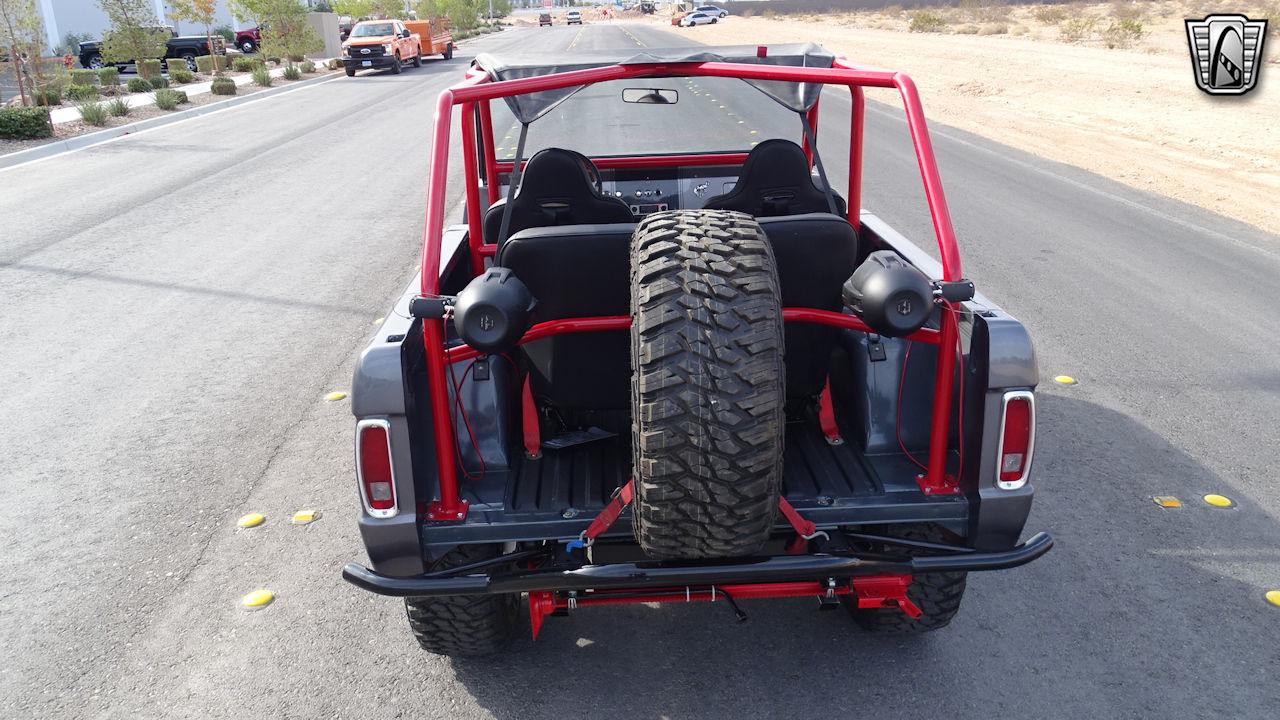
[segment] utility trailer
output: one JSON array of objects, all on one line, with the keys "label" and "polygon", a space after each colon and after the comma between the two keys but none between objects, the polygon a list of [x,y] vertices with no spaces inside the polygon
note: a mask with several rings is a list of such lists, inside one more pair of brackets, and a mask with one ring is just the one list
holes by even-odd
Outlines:
[{"label": "utility trailer", "polygon": [[[1034,493],[1029,478],[1035,442],[1036,357],[1026,328],[975,289],[965,276],[917,90],[906,74],[851,65],[814,44],[658,50],[556,58],[479,56],[460,82],[441,93],[437,103],[421,268],[359,360],[353,383],[359,526],[371,565],[348,564],[344,579],[373,593],[404,598],[412,632],[427,651],[471,656],[502,651],[527,618],[535,638],[546,618],[594,605],[722,600],[742,615],[739,600],[809,596],[822,608],[844,606],[864,629],[918,632],[945,627],[960,606],[967,572],[1013,568],[1042,556],[1053,544],[1045,532],[1020,541]],[[585,111],[631,113],[639,126],[672,127],[681,92],[717,81],[746,89],[755,108],[783,113],[790,133],[738,150],[609,152],[615,139],[557,135],[604,151],[586,153],[551,145],[527,154],[530,125],[580,117],[561,105],[582,92]],[[903,102],[937,242],[938,260],[861,207],[864,87],[895,88]],[[842,194],[834,187],[817,148],[818,108],[826,85],[844,86],[851,95],[848,167]],[[460,134],[465,211],[460,224],[447,224],[446,189],[455,130]],[[498,157],[494,126],[500,109],[520,133],[514,156]],[[659,140],[674,147],[691,141],[671,134]]]}]

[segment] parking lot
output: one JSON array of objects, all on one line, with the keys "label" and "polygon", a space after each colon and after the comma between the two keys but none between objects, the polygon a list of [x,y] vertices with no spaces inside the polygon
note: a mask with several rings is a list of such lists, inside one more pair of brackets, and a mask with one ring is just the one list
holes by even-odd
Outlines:
[{"label": "parking lot", "polygon": [[[819,613],[809,599],[743,603],[751,619],[740,625],[722,604],[593,608],[547,621],[540,638],[497,660],[448,660],[422,653],[408,634],[401,603],[361,592],[340,580],[341,565],[362,558],[353,475],[350,405],[327,394],[349,391],[355,358],[415,270],[421,244],[432,113],[439,91],[459,80],[477,52],[663,47],[691,41],[650,27],[591,23],[585,27],[517,28],[468,42],[451,61],[335,81],[0,172],[0,285],[7,300],[0,316],[0,420],[5,458],[0,533],[9,560],[0,592],[0,717],[219,717],[664,718],[856,715],[1061,718],[1271,717],[1280,698],[1279,612],[1262,595],[1280,584],[1279,361],[1271,351],[1280,323],[1267,300],[1280,276],[1280,238],[1190,206],[1141,192],[940,124],[931,127],[969,278],[1031,329],[1041,371],[1034,507],[1028,530],[1052,531],[1059,543],[1047,557],[1021,569],[972,575],[964,607],[951,627],[922,637],[882,637],[857,632],[844,613]],[[933,235],[902,113],[875,95],[868,109],[864,205],[925,246]],[[678,130],[692,144],[741,132],[744,145],[770,129],[749,125],[759,94],[743,93],[713,103],[687,92],[680,102],[708,102],[705,126]],[[822,149],[833,177],[846,172],[850,97],[830,91],[821,108]],[[546,144],[619,126],[604,104],[595,118],[535,129]],[[266,586],[277,600],[256,613],[238,607],[244,593]],[[250,511],[264,513],[268,523],[245,531],[235,521]],[[455,167],[447,207],[460,210],[461,172]],[[304,508],[321,511],[316,523],[289,523]],[[1226,510],[1201,501],[1210,492],[1233,500]],[[1154,496],[1177,496],[1182,508],[1161,509]]]}]

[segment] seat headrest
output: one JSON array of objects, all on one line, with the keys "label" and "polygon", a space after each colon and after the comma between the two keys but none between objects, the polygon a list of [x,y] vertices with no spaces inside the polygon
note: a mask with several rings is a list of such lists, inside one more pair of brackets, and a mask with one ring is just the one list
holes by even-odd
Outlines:
[{"label": "seat headrest", "polygon": [[[633,220],[629,206],[621,200],[601,193],[599,173],[592,162],[583,154],[560,148],[547,148],[536,153],[528,160],[511,202],[508,237],[526,228],[596,223],[629,222]],[[487,211],[484,222],[484,234],[487,242],[501,242],[499,235],[505,204],[500,200]]]},{"label": "seat headrest", "polygon": [[[709,209],[737,210],[759,217],[765,217],[831,211],[825,192],[815,185],[807,156],[799,145],[789,140],[781,139],[769,139],[752,148],[744,163],[737,184],[730,192],[709,200],[705,207]],[[836,199],[837,211],[843,214],[842,200]]]}]

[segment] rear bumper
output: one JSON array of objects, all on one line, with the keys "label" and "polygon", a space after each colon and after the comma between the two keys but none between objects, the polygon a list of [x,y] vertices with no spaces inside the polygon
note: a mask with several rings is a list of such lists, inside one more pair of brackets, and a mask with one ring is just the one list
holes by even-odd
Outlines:
[{"label": "rear bumper", "polygon": [[447,571],[407,577],[395,577],[381,574],[355,563],[349,564],[343,569],[344,580],[376,594],[396,597],[495,594],[530,592],[665,588],[743,583],[770,583],[843,579],[868,575],[987,571],[1014,568],[1028,563],[1047,553],[1054,543],[1048,533],[1038,533],[1022,544],[1002,552],[923,556],[900,560],[828,554],[781,556],[714,563],[621,563],[606,565],[588,565],[573,569],[522,570],[489,575],[448,575]]}]

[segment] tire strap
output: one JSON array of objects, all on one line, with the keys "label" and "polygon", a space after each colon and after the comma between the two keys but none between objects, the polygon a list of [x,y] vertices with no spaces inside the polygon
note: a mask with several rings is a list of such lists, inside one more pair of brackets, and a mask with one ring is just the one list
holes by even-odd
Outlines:
[{"label": "tire strap", "polygon": [[829,445],[835,446],[843,444],[843,440],[840,434],[838,425],[835,417],[830,387],[830,381],[829,376],[819,397],[819,408],[818,415],[820,427]]},{"label": "tire strap", "polygon": [[581,533],[577,541],[571,542],[568,549],[572,550],[576,547],[588,547],[593,544],[596,538],[608,530],[616,521],[626,507],[631,504],[634,497],[634,478],[629,478],[627,482],[615,491],[608,505],[595,517],[586,530]]},{"label": "tire strap", "polygon": [[539,420],[537,408],[532,395],[530,380],[530,374],[525,374],[522,390],[522,425],[523,441],[526,457],[530,459],[537,459],[541,457],[541,446]]},{"label": "tire strap", "polygon": [[817,537],[827,537],[826,533],[817,530],[816,524],[802,517],[786,497],[780,496],[778,504],[780,511],[796,533],[796,537],[787,544],[786,553],[790,555],[800,554],[805,551],[808,541]]}]

